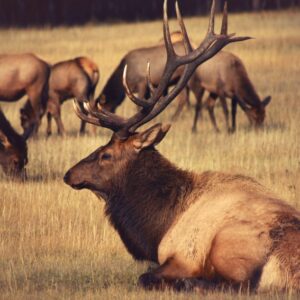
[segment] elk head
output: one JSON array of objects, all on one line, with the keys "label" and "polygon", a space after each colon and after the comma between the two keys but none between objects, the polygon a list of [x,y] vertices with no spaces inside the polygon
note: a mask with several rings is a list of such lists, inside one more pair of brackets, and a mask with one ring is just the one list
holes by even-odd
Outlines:
[{"label": "elk head", "polygon": [[23,179],[26,177],[26,173],[25,166],[28,162],[27,153],[27,147],[26,140],[21,136],[13,129],[1,110],[0,111],[0,164],[5,174],[11,176],[18,177]]},{"label": "elk head", "polygon": [[[130,118],[126,119],[106,110],[103,106],[92,107],[89,102],[84,102],[84,110],[79,104],[78,100],[74,100],[74,105],[75,111],[79,118],[94,125],[105,127],[111,129],[114,133],[108,144],[99,148],[86,158],[81,161],[68,171],[64,178],[65,183],[77,189],[87,188],[106,199],[110,193],[114,192],[114,187],[126,179],[124,174],[128,164],[134,163],[143,152],[153,148],[164,138],[170,127],[170,125],[157,124],[142,132],[138,133],[137,129],[144,124],[150,121],[166,108],[169,104],[185,86],[197,67],[220,51],[224,46],[230,43],[250,39],[247,37],[233,37],[232,33],[231,35],[224,34],[227,24],[227,5],[225,4],[223,16],[222,29],[220,36],[214,33],[215,0],[213,2],[210,17],[208,32],[206,36],[197,49],[193,49],[187,34],[177,3],[176,4],[176,11],[182,34],[186,52],[185,56],[178,56],[175,52],[172,42],[168,23],[167,10],[167,1],[165,0],[164,5],[164,12],[163,25],[164,37],[167,54],[167,60],[163,74],[159,84],[156,89],[151,82],[150,69],[150,63],[148,63],[147,70],[147,80],[149,89],[151,92],[150,99],[145,99],[137,98],[131,91],[128,86],[126,77],[127,71],[127,66],[125,66],[123,76],[123,82],[127,96],[141,109]],[[164,96],[163,94],[177,68],[185,64],[183,75],[170,93]]]},{"label": "elk head", "polygon": [[252,125],[256,128],[262,127],[265,119],[265,107],[269,104],[271,100],[271,96],[269,96],[259,103],[259,105],[254,106],[250,106],[243,102],[244,101],[238,100],[238,101],[242,109],[243,109],[247,116],[251,125]]},{"label": "elk head", "polygon": [[36,116],[36,113],[32,107],[32,106],[29,100],[25,103],[25,104],[23,108],[20,109],[20,113],[21,125],[24,131],[23,135],[24,139],[27,139],[32,133],[36,134],[41,123],[41,119],[44,113],[45,109],[43,107],[39,113],[38,119]]}]

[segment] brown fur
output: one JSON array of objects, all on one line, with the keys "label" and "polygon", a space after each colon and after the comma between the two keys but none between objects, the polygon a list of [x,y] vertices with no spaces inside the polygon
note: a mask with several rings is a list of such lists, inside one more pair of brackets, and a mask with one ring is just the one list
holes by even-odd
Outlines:
[{"label": "brown fur", "polygon": [[24,168],[28,161],[27,154],[27,147],[26,140],[14,130],[9,122],[0,108],[0,164],[3,170],[7,175],[11,175],[15,176],[22,177],[26,176],[25,170]]},{"label": "brown fur", "polygon": [[[211,59],[198,67],[194,75],[189,83],[190,88],[195,94],[197,102],[193,127],[193,131],[196,131],[197,122],[201,107],[202,96],[204,91],[198,91],[199,87],[209,92],[209,95],[206,101],[206,105],[208,109],[210,118],[215,130],[219,131],[215,118],[214,112],[214,108],[217,98],[220,98],[226,122],[227,129],[234,132],[236,128],[236,107],[239,103],[246,114],[251,124],[258,127],[263,125],[265,118],[265,108],[271,99],[268,96],[265,100],[261,101],[248,75],[245,67],[241,59],[229,52],[221,51]],[[229,128],[229,115],[226,98],[232,98],[232,129]]]},{"label": "brown fur", "polygon": [[0,55],[0,100],[2,101],[11,102],[16,101],[25,95],[28,95],[28,100],[32,109],[32,115],[25,127],[21,118],[21,122],[24,130],[24,137],[26,138],[30,135],[35,132],[40,123],[40,119],[45,112],[47,102],[48,84],[48,80],[50,72],[50,68],[47,63],[43,61],[33,54],[12,54],[8,55]]},{"label": "brown fur", "polygon": [[[139,282],[146,289],[172,287],[178,289],[201,289],[217,284],[257,288],[261,290],[273,287],[277,289],[293,288],[300,289],[299,275],[300,259],[299,249],[300,245],[300,212],[283,201],[276,198],[271,192],[251,178],[241,175],[235,175],[218,172],[196,173],[180,170],[157,152],[153,147],[162,140],[168,129],[160,123],[141,133],[136,133],[126,139],[121,139],[114,135],[108,144],[100,148],[69,170],[64,179],[66,183],[77,189],[88,188],[106,202],[106,213],[119,234],[125,245],[134,258],[159,262],[159,267],[141,276]],[[205,280],[205,285],[199,284],[199,279]]]},{"label": "brown fur", "polygon": [[[147,98],[149,91],[147,85],[147,64],[149,60],[151,64],[151,80],[155,87],[158,85],[165,66],[166,58],[165,44],[159,43],[158,45],[142,48],[132,50],[125,55],[108,80],[96,101],[102,105],[106,109],[114,113],[116,109],[125,99],[125,93],[122,80],[123,72],[125,65],[128,65],[127,78],[128,85],[133,93],[137,93],[140,98]],[[170,86],[174,85],[179,79],[183,71],[183,67],[179,67],[174,74],[169,85]],[[174,46],[178,55],[183,55],[185,52],[182,41],[174,42]],[[178,95],[180,103],[186,103],[186,94],[184,92]]]},{"label": "brown fur", "polygon": [[[52,66],[49,81],[49,97],[47,109],[47,122],[48,120],[47,133],[48,137],[52,133],[51,126],[52,115],[57,123],[58,134],[64,135],[65,131],[63,123],[61,119],[61,104],[68,99],[75,97],[81,100],[93,100],[95,89],[99,79],[99,71],[97,65],[90,59],[86,57],[79,57],[69,60],[60,62]],[[30,105],[26,103],[22,111],[22,116],[23,120],[30,120],[30,116],[32,112]],[[80,133],[84,133],[85,129],[85,122],[81,121]]]}]

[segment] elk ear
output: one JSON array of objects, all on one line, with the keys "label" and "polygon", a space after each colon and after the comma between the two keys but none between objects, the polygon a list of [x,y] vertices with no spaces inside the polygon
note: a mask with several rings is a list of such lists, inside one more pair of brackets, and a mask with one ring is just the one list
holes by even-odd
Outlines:
[{"label": "elk ear", "polygon": [[262,102],[262,105],[265,107],[269,104],[271,100],[271,96],[266,97]]},{"label": "elk ear", "polygon": [[7,148],[11,145],[6,135],[1,131],[0,132],[0,144],[3,148]]},{"label": "elk ear", "polygon": [[157,145],[159,143],[160,143],[167,133],[171,126],[171,124],[164,124],[158,123],[150,128],[143,132],[138,134],[135,138],[133,142],[133,144],[136,150],[141,150],[144,148]]}]

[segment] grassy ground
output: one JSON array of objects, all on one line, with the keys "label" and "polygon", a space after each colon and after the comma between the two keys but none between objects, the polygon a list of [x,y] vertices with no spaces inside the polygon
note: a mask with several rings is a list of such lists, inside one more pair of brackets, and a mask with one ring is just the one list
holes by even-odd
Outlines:
[{"label": "grassy ground", "polygon": [[[57,298],[88,299],[100,298],[107,299],[186,299],[186,294],[162,293],[146,293],[136,286],[137,277],[147,268],[147,264],[136,263],[127,253],[119,238],[103,215],[103,203],[88,191],[75,191],[62,183],[63,174],[74,164],[110,138],[110,132],[100,128],[96,137],[91,134],[81,137],[77,135],[79,121],[73,112],[71,103],[66,103],[63,108],[63,118],[68,135],[64,140],[56,136],[45,140],[45,119],[38,139],[29,141],[29,163],[28,168],[29,180],[24,184],[7,181],[4,175],[0,176],[0,299],[53,299]],[[163,154],[178,165],[198,172],[208,169],[242,173],[253,176],[279,194],[283,199],[300,208],[300,151],[299,142],[300,108],[299,104],[300,52],[300,11],[278,13],[232,15],[230,19],[230,29],[242,35],[255,36],[254,40],[231,46],[227,48],[242,58],[260,95],[272,94],[273,99],[268,109],[265,129],[257,133],[249,129],[247,121],[242,112],[238,111],[238,132],[230,137],[224,130],[219,134],[215,134],[205,111],[197,135],[191,134],[192,110],[186,110],[159,148]],[[50,29],[0,30],[0,53],[33,52],[51,63],[81,55],[89,55],[99,64],[101,75],[100,89],[123,55],[132,48],[154,44],[161,36],[161,22],[109,25]],[[206,299],[268,299],[297,298],[289,294],[251,295],[221,294],[209,294]],[[193,18],[186,21],[191,37],[199,42],[206,30],[207,18]],[[19,129],[19,109],[23,102],[1,105],[14,126]],[[173,103],[158,119],[168,122],[175,108]],[[133,106],[127,101],[117,112],[128,115],[133,111]],[[221,110],[217,107],[216,112],[220,127],[225,128]],[[194,299],[199,295],[188,295]]]}]

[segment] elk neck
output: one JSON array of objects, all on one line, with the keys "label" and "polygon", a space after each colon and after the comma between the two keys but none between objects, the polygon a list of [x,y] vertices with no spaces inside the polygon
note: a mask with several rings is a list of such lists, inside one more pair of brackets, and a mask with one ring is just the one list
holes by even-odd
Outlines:
[{"label": "elk neck", "polygon": [[122,103],[125,98],[125,93],[124,88],[122,82],[123,71],[125,66],[125,60],[123,59],[115,70],[110,77],[104,87],[101,93],[97,99],[98,100],[96,101],[101,103],[101,98],[104,98],[106,102],[103,105],[103,107],[112,112],[115,112],[116,108]]},{"label": "elk neck", "polygon": [[117,185],[109,196],[106,202],[106,213],[109,217],[111,222],[119,234],[126,247],[133,257],[139,260],[149,260],[157,262],[157,252],[158,246],[162,238],[173,222],[175,218],[184,208],[184,202],[193,189],[193,174],[179,169],[162,156],[159,152],[152,148],[141,151],[137,158],[129,163],[118,181]]}]

